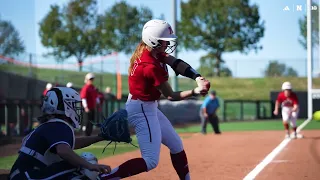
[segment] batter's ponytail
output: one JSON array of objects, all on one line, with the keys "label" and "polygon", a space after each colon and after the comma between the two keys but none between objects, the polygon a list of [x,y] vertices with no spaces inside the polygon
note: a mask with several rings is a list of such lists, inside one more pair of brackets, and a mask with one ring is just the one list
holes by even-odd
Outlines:
[{"label": "batter's ponytail", "polygon": [[132,68],[133,68],[134,63],[137,59],[141,57],[143,50],[145,50],[147,48],[149,50],[151,50],[151,48],[146,45],[142,40],[137,46],[130,60],[130,65],[128,71],[128,75],[130,76]]}]

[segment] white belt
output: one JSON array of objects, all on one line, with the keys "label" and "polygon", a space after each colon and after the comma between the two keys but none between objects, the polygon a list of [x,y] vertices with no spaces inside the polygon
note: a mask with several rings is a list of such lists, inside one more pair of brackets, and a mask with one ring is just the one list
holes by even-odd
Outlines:
[{"label": "white belt", "polygon": [[22,152],[33,157],[38,160],[47,165],[50,165],[45,161],[45,157],[39,153],[25,146],[24,146],[20,148],[20,152]]}]

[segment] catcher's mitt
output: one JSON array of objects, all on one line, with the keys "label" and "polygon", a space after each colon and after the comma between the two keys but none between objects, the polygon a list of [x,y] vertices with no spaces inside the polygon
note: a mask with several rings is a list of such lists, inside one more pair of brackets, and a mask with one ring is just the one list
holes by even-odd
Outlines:
[{"label": "catcher's mitt", "polygon": [[95,124],[97,126],[100,128],[100,132],[98,135],[108,141],[110,141],[107,145],[103,150],[104,153],[106,147],[113,142],[115,142],[115,149],[116,147],[116,143],[118,142],[122,142],[129,143],[136,147],[138,147],[131,143],[132,141],[130,134],[128,122],[127,117],[127,111],[124,109],[120,109],[120,110],[114,113],[110,116],[107,118],[103,117],[103,121],[104,122]]}]

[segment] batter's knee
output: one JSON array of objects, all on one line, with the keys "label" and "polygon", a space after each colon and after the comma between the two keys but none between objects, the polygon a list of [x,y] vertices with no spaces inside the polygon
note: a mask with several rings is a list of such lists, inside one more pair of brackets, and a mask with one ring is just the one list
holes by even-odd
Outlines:
[{"label": "batter's knee", "polygon": [[297,119],[298,115],[298,113],[296,112],[292,112],[291,116],[293,117],[291,118]]},{"label": "batter's knee", "polygon": [[283,118],[283,124],[288,124],[289,118]]},{"label": "batter's knee", "polygon": [[159,162],[159,157],[143,157],[144,161],[145,160],[147,167],[148,171],[152,170],[152,169],[156,168]]}]

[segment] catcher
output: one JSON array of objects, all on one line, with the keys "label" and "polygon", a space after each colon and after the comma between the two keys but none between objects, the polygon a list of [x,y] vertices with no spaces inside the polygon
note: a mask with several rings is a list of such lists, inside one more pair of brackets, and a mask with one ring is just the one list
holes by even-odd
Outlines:
[{"label": "catcher", "polygon": [[82,117],[83,110],[79,93],[72,89],[67,87],[56,87],[47,92],[43,100],[41,110],[42,108],[43,115],[39,117],[40,125],[23,139],[22,145],[19,152],[19,155],[12,168],[10,174],[10,179],[71,179],[78,176],[79,173],[84,169],[101,173],[107,173],[111,171],[110,166],[96,163],[92,163],[84,158],[76,154],[73,150],[83,148],[100,141],[104,140],[101,134],[97,136],[75,138],[74,129],[79,129]]}]

